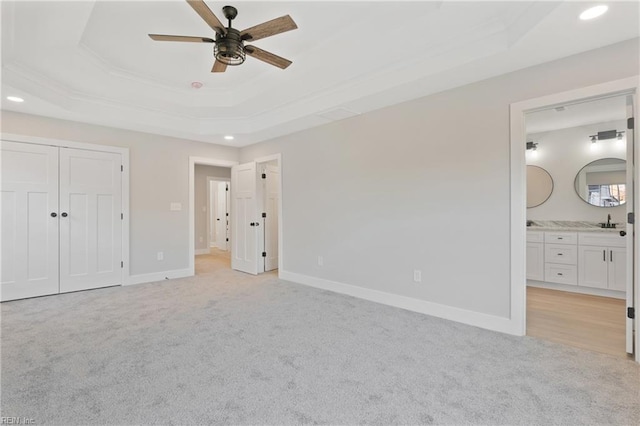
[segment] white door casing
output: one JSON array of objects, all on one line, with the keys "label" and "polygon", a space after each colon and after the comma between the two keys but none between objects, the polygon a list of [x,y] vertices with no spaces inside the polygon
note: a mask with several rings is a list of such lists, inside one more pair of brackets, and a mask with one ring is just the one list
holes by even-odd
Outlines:
[{"label": "white door casing", "polygon": [[227,250],[227,219],[227,182],[216,182],[216,212],[215,210],[216,246],[222,250]]},{"label": "white door casing", "polygon": [[259,226],[254,225],[260,222],[257,217],[256,210],[257,206],[256,163],[252,162],[233,166],[231,172],[232,205],[231,212],[232,219],[231,224],[232,253],[231,257],[232,269],[256,275],[258,271],[258,232]]},{"label": "white door casing", "polygon": [[58,148],[49,146],[1,141],[2,208],[1,225],[2,236],[0,301],[10,300],[59,293],[58,264]]},{"label": "white door casing", "polygon": [[264,223],[264,244],[266,254],[264,268],[265,271],[270,271],[278,268],[278,221],[280,177],[279,168],[277,165],[266,164],[264,168],[265,177],[264,205],[266,216]]},{"label": "white door casing", "polygon": [[122,284],[122,255],[121,158],[120,154],[74,149],[60,148],[60,292],[67,292]]}]

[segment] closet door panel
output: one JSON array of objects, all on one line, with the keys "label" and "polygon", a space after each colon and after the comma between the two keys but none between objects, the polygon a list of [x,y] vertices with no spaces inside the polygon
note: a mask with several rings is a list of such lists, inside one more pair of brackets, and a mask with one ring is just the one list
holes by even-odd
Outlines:
[{"label": "closet door panel", "polygon": [[0,147],[2,152],[1,165],[1,196],[2,208],[0,222],[1,248],[0,301],[10,300],[59,293],[58,261],[58,148],[32,144],[2,141]]},{"label": "closet door panel", "polygon": [[60,210],[68,215],[60,220],[61,271],[60,292],[66,292],[117,285],[122,283],[121,254],[121,159],[119,154],[60,148]]}]

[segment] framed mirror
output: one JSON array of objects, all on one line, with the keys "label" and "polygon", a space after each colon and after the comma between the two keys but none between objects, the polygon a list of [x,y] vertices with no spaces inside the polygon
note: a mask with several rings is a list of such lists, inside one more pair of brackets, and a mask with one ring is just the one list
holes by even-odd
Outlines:
[{"label": "framed mirror", "polygon": [[627,202],[626,190],[627,174],[627,162],[619,158],[601,158],[601,159],[593,161],[582,168],[578,173],[574,182],[576,193],[584,202],[597,207],[613,207],[620,206]]},{"label": "framed mirror", "polygon": [[530,208],[539,206],[548,200],[552,193],[554,186],[552,177],[546,170],[538,166],[527,165],[527,208]]},{"label": "framed mirror", "polygon": [[577,174],[574,182],[575,190],[579,197],[584,201],[591,205],[599,207],[615,207],[626,203],[626,160],[615,158],[602,158],[594,161],[584,166]]}]

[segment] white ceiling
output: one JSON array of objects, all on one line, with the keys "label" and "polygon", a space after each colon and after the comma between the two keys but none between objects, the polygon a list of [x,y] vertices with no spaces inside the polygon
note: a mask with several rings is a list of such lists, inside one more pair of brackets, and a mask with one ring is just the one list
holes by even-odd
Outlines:
[{"label": "white ceiling", "polygon": [[564,110],[559,111],[554,108],[534,112],[526,114],[526,130],[528,134],[538,133],[561,129],[569,128],[601,123],[609,123],[613,121],[624,120],[627,115],[626,97],[625,95],[611,97],[566,105],[563,105]]},{"label": "white ceiling", "polygon": [[[6,1],[2,1],[2,108],[17,111],[234,146],[243,146],[425,95],[638,36],[638,2],[609,2],[610,10],[606,15],[589,22],[578,21],[579,13],[594,3],[522,1],[502,2],[406,2],[230,1],[240,11],[233,25],[241,29],[289,13],[300,29],[255,42],[256,46],[292,60],[294,64],[284,71],[249,57],[241,67],[229,67],[225,74],[212,74],[212,44],[202,44],[153,42],[146,34],[157,33],[213,37],[213,32],[185,1]],[[221,18],[224,2],[208,0],[207,4]],[[6,101],[7,94],[26,98],[22,105]],[[196,91],[189,84],[198,80],[205,85]],[[226,133],[236,135],[235,141],[223,140]]]}]

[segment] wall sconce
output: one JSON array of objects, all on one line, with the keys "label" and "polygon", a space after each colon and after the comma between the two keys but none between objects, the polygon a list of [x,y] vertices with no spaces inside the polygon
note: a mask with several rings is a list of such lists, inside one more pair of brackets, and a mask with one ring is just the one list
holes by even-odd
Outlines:
[{"label": "wall sconce", "polygon": [[601,140],[616,139],[621,140],[623,135],[624,131],[618,131],[614,129],[615,130],[610,130],[598,132],[596,135],[593,135],[589,136],[592,143],[596,143],[596,142]]}]

